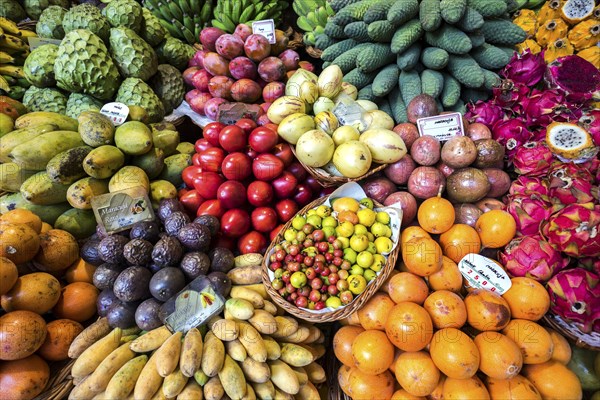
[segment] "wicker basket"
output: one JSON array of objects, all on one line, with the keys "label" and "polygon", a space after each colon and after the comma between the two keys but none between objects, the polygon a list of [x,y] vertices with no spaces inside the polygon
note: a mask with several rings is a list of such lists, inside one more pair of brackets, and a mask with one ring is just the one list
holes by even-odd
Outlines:
[{"label": "wicker basket", "polygon": [[[300,319],[311,322],[318,323],[330,322],[342,319],[348,316],[362,307],[378,290],[386,280],[394,268],[397,260],[400,247],[398,244],[388,256],[387,262],[377,277],[368,284],[364,292],[359,295],[349,304],[330,312],[322,313],[317,313],[301,309],[283,299],[279,293],[272,287],[267,267],[268,257],[274,246],[283,240],[283,233],[291,226],[293,217],[283,227],[267,249],[265,253],[265,257],[262,267],[262,279],[268,293],[275,303],[282,308],[288,313]],[[300,210],[298,214],[305,214],[311,209],[315,208],[324,203],[328,197],[322,197],[315,200]],[[375,207],[384,207],[379,203],[375,202]]]},{"label": "wicker basket", "polygon": [[328,173],[324,170],[320,168],[315,168],[308,166],[297,157],[295,146],[290,145],[292,151],[298,160],[312,177],[314,177],[322,187],[338,187],[349,182],[356,182],[366,178],[386,168],[387,164],[373,164],[370,170],[365,174],[357,178],[350,178],[342,176],[335,176]]},{"label": "wicker basket", "polygon": [[543,321],[550,327],[558,332],[573,342],[576,346],[596,351],[600,351],[600,333],[596,332],[589,333],[584,333],[573,324],[565,320],[561,317],[550,312],[543,317]]},{"label": "wicker basket", "polygon": [[70,372],[75,361],[74,359],[68,361],[50,364],[51,376],[44,390],[41,394],[34,398],[34,400],[59,400],[66,399],[74,386]]}]

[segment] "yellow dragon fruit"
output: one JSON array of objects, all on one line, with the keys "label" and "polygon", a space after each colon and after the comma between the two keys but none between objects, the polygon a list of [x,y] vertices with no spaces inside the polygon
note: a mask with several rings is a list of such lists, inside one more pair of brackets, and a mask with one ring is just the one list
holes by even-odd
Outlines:
[{"label": "yellow dragon fruit", "polygon": [[540,24],[535,34],[535,38],[538,44],[543,47],[547,46],[551,43],[556,41],[557,39],[567,37],[568,31],[568,26],[563,20],[558,18],[546,21],[542,24]]},{"label": "yellow dragon fruit", "polygon": [[598,69],[600,69],[600,40],[598,43],[592,46],[582,50],[576,54],[586,60],[592,64]]},{"label": "yellow dragon fruit", "polygon": [[581,50],[597,44],[600,39],[600,22],[593,19],[589,19],[574,26],[569,32],[567,37],[576,50]]},{"label": "yellow dragon fruit", "polygon": [[549,64],[554,61],[558,58],[574,54],[574,49],[568,39],[564,38],[559,38],[553,42],[549,43],[544,53],[544,58],[545,62]]},{"label": "yellow dragon fruit", "polygon": [[541,46],[533,39],[526,39],[526,40],[516,46],[516,48],[519,53],[523,53],[527,50],[528,50],[533,54],[537,54],[541,52]]},{"label": "yellow dragon fruit", "polygon": [[547,21],[555,19],[561,19],[561,7],[563,3],[561,0],[552,0],[546,2],[540,9],[537,15],[538,24],[542,24]]},{"label": "yellow dragon fruit", "polygon": [[537,16],[535,11],[527,9],[520,9],[516,14],[516,16],[512,22],[520,27],[526,32],[528,37],[533,37],[536,32],[538,27]]}]

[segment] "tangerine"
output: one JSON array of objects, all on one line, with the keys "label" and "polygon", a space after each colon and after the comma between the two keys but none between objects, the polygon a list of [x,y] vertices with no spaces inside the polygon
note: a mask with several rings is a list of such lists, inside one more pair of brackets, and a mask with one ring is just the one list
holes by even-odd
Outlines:
[{"label": "tangerine", "polygon": [[527,277],[515,277],[510,279],[512,284],[509,290],[502,295],[508,304],[510,308],[512,318],[527,319],[527,320],[536,321],[542,318],[550,308],[550,298],[548,293],[544,286],[535,280]]},{"label": "tangerine", "polygon": [[431,317],[433,324],[436,329],[447,328],[461,328],[465,323],[467,319],[467,310],[462,298],[453,292],[445,290],[439,290],[430,294],[424,302],[424,307],[428,312]]},{"label": "tangerine", "polygon": [[367,302],[363,307],[358,310],[358,315],[360,323],[364,329],[370,329],[385,330],[385,324],[389,313],[395,304],[393,300],[385,293],[377,292]]},{"label": "tangerine", "polygon": [[553,347],[552,360],[555,360],[565,365],[569,363],[572,355],[572,351],[570,346],[566,338],[556,331],[550,328],[546,328],[551,338],[553,343]]},{"label": "tangerine", "polygon": [[463,332],[455,328],[444,328],[437,331],[432,338],[429,350],[432,358],[436,366],[449,378],[462,379],[466,379],[471,377],[477,372],[480,362],[480,356],[479,351],[473,340]]},{"label": "tangerine", "polygon": [[422,237],[423,238],[416,238],[402,244],[401,248],[403,261],[409,271],[420,276],[428,276],[440,270],[442,263],[442,249],[434,239]]},{"label": "tangerine", "polygon": [[430,288],[435,291],[440,290],[447,290],[458,293],[462,290],[463,284],[463,277],[456,263],[448,257],[444,256],[442,258],[442,265],[440,270],[427,277]]},{"label": "tangerine", "polygon": [[523,355],[523,362],[526,364],[538,364],[547,362],[551,359],[553,352],[553,342],[549,333],[540,325],[532,321],[521,319],[512,319],[502,332],[511,339],[519,346]]},{"label": "tangerine", "polygon": [[429,238],[431,238],[430,234],[427,232],[422,228],[418,226],[410,226],[405,228],[404,228],[401,234],[400,242],[405,243],[412,239],[424,237]]},{"label": "tangerine", "polygon": [[388,339],[384,332],[377,330],[366,330],[356,336],[352,344],[351,350],[353,359],[356,367],[363,372],[372,375],[380,374],[387,370],[391,365],[394,359],[394,347]]},{"label": "tangerine", "polygon": [[352,211],[351,211],[343,210],[345,211],[340,211],[337,215],[337,219],[340,224],[347,221],[353,223],[351,224],[355,225],[359,223],[359,219],[356,213]]},{"label": "tangerine", "polygon": [[425,400],[425,397],[418,396],[414,396],[409,393],[405,390],[403,389],[399,389],[393,394],[390,400]]},{"label": "tangerine", "polygon": [[475,224],[475,228],[481,240],[482,247],[491,248],[499,248],[504,246],[512,240],[516,233],[516,223],[511,214],[503,210],[496,210],[498,209],[488,211],[481,215]]},{"label": "tangerine", "polygon": [[543,399],[581,399],[583,395],[581,384],[577,376],[563,364],[557,361],[552,360],[541,364],[525,365],[523,369],[523,374],[537,389]]},{"label": "tangerine", "polygon": [[410,272],[400,272],[392,277],[389,283],[389,295],[391,299],[396,304],[407,301],[422,305],[429,294],[429,289],[424,279]]},{"label": "tangerine", "polygon": [[98,295],[98,290],[94,285],[84,282],[75,282],[65,286],[62,290],[61,296],[53,309],[54,315],[58,318],[70,319],[77,322],[83,322],[93,317],[96,313],[96,302]]},{"label": "tangerine", "polygon": [[0,296],[8,292],[14,285],[18,279],[18,270],[16,265],[12,261],[5,257],[0,257]]},{"label": "tangerine", "polygon": [[511,317],[510,309],[507,302],[498,294],[485,289],[476,289],[468,293],[464,301],[467,309],[467,321],[472,327],[480,331],[499,331],[508,325]]},{"label": "tangerine", "polygon": [[440,245],[443,251],[444,255],[448,257],[456,263],[460,262],[465,255],[473,253],[478,253],[481,249],[481,242],[477,231],[471,226],[464,224],[456,224],[440,235],[439,239]]},{"label": "tangerine", "polygon": [[514,341],[499,332],[490,331],[480,333],[475,337],[474,341],[480,353],[480,370],[489,377],[497,379],[510,379],[518,375],[521,370],[523,363],[523,357],[520,349]]},{"label": "tangerine", "polygon": [[422,228],[429,233],[438,234],[445,232],[452,227],[455,221],[455,211],[451,202],[439,195],[436,197],[429,198],[422,202],[417,211],[417,220]]},{"label": "tangerine", "polygon": [[377,375],[371,375],[363,373],[357,368],[352,368],[349,375],[349,396],[354,399],[369,400],[375,400],[390,399],[393,394],[395,387],[395,380],[389,370]]},{"label": "tangerine", "polygon": [[446,379],[445,375],[441,374],[438,385],[436,387],[432,393],[427,397],[430,400],[443,400],[443,386]]},{"label": "tangerine", "polygon": [[443,392],[443,399],[446,400],[490,400],[490,395],[485,386],[478,377],[474,376],[466,379],[447,378],[444,383]]},{"label": "tangerine", "polygon": [[395,375],[398,382],[405,391],[414,396],[426,396],[432,393],[439,383],[440,376],[440,372],[427,352],[423,351],[405,352],[399,356],[395,366]]},{"label": "tangerine", "polygon": [[352,356],[352,344],[355,338],[361,333],[365,331],[361,326],[351,325],[344,326],[339,329],[334,336],[333,341],[333,348],[336,358],[345,365],[351,367],[355,366],[353,357]]},{"label": "tangerine", "polygon": [[486,386],[490,395],[493,399],[538,400],[543,400],[539,392],[533,384],[526,378],[521,375],[517,375],[509,379],[500,379],[488,378],[485,380]]},{"label": "tangerine", "polygon": [[430,342],[433,335],[433,325],[430,317],[426,310],[417,304],[409,302],[403,302],[394,306],[391,311],[386,322],[386,333],[390,341],[398,348],[405,351],[419,351],[426,347]]}]

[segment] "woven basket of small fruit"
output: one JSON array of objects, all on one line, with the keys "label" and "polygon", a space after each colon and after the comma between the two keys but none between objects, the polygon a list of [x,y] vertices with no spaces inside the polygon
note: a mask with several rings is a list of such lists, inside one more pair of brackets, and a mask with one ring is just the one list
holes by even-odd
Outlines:
[{"label": "woven basket of small fruit", "polygon": [[347,183],[327,197],[322,197],[305,206],[296,216],[286,223],[267,250],[263,263],[262,277],[268,293],[275,303],[295,317],[312,322],[328,322],[343,319],[360,308],[380,287],[395,267],[399,249],[398,243],[402,210],[393,206],[385,207],[367,197],[357,183]]},{"label": "woven basket of small fruit", "polygon": [[569,321],[553,313],[549,312],[544,316],[543,320],[546,324],[560,333],[575,343],[576,346],[595,351],[600,351],[600,332],[595,332],[585,333],[575,324],[571,321]]},{"label": "woven basket of small fruit", "polygon": [[46,385],[45,390],[34,399],[36,400],[61,400],[67,398],[70,392],[74,386],[72,377],[71,376],[71,368],[75,360],[70,360],[68,361],[55,363],[54,365],[50,365],[51,376],[50,379]]}]

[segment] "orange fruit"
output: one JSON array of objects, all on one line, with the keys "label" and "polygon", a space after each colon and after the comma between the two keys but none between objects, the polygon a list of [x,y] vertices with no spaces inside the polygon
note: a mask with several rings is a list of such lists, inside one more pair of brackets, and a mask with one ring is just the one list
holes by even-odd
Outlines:
[{"label": "orange fruit", "polygon": [[395,366],[395,375],[398,382],[405,391],[414,396],[427,396],[437,387],[440,377],[440,372],[427,352],[422,351],[416,352],[404,352],[399,356]]},{"label": "orange fruit", "polygon": [[551,359],[559,362],[565,365],[569,363],[572,355],[572,351],[569,343],[566,338],[556,331],[549,328],[545,328],[550,335],[551,339],[553,343],[553,351]]},{"label": "orange fruit", "polygon": [[435,389],[434,390],[427,398],[429,400],[443,400],[443,386],[446,379],[446,376],[442,374],[440,377],[439,382]]},{"label": "orange fruit", "polygon": [[5,222],[0,225],[0,257],[6,257],[16,265],[27,262],[34,258],[40,247],[40,238],[36,231],[28,225]]},{"label": "orange fruit", "polygon": [[433,324],[436,329],[445,328],[461,328],[465,323],[467,319],[467,310],[462,298],[453,292],[445,290],[440,290],[432,293],[428,296],[423,305],[431,317]]},{"label": "orange fruit", "polygon": [[463,277],[456,263],[448,257],[444,256],[442,258],[442,266],[438,271],[428,276],[427,278],[430,288],[435,291],[440,290],[447,290],[458,293],[462,290],[463,284]]},{"label": "orange fruit", "polygon": [[553,352],[553,342],[549,333],[540,325],[535,322],[522,319],[512,319],[509,323],[501,332],[512,339],[519,347],[523,355],[523,362],[526,364],[539,364],[550,360]]},{"label": "orange fruit", "polygon": [[511,317],[510,309],[507,302],[501,296],[494,292],[489,291],[485,289],[476,289],[468,293],[464,301],[467,309],[467,322],[474,328],[481,331],[499,331],[508,325]]},{"label": "orange fruit", "polygon": [[38,351],[38,354],[48,361],[59,361],[66,360],[68,358],[68,351],[71,344],[77,335],[83,331],[83,327],[80,323],[67,319],[60,319],[52,321],[47,324],[47,334],[44,342]]},{"label": "orange fruit", "polygon": [[552,360],[541,364],[525,365],[523,369],[523,374],[537,389],[543,399],[581,399],[583,394],[581,384],[577,376],[563,364],[557,361]]},{"label": "orange fruit", "polygon": [[64,318],[73,320],[79,322],[83,322],[93,317],[96,313],[96,302],[98,295],[98,290],[94,285],[84,282],[75,282],[65,286],[62,290],[61,296],[53,309],[54,315],[58,318]]},{"label": "orange fruit", "polygon": [[389,369],[391,372],[395,374],[395,367],[398,357],[404,352],[396,347],[395,346],[394,359]]},{"label": "orange fruit", "polygon": [[504,246],[512,240],[516,233],[516,223],[513,217],[507,212],[503,210],[491,210],[481,215],[475,224],[475,228],[480,237],[482,246],[488,248],[499,248]]},{"label": "orange fruit", "polygon": [[512,318],[526,319],[536,321],[542,318],[548,310],[550,306],[550,297],[543,285],[533,279],[526,277],[515,277],[511,279],[512,287],[502,295],[509,305]]},{"label": "orange fruit", "polygon": [[455,263],[459,263],[462,258],[468,254],[475,253],[479,253],[481,246],[481,242],[477,231],[471,226],[464,224],[456,224],[440,235],[439,239],[440,245],[443,251],[444,255],[452,259]]},{"label": "orange fruit", "polygon": [[359,202],[355,199],[350,197],[344,197],[340,198],[332,200],[332,207],[333,211],[339,212],[346,211],[351,211],[355,213],[359,210],[360,206]]},{"label": "orange fruit", "polygon": [[355,338],[361,333],[365,331],[361,326],[349,325],[348,326],[344,326],[339,329],[334,336],[333,341],[333,348],[336,358],[345,365],[350,367],[354,367],[354,361],[352,355],[352,344]]},{"label": "orange fruit", "polygon": [[0,296],[8,292],[14,285],[17,281],[18,277],[18,271],[16,265],[12,261],[5,257],[0,257]]},{"label": "orange fruit", "polygon": [[385,293],[377,292],[369,299],[365,305],[358,310],[358,316],[361,326],[365,329],[370,329],[385,330],[385,324],[389,313],[395,304],[393,300]]},{"label": "orange fruit", "polygon": [[538,400],[543,400],[539,392],[531,382],[521,375],[516,375],[515,377],[508,379],[503,379],[485,378],[485,384],[492,399]]},{"label": "orange fruit", "polygon": [[2,223],[6,222],[8,223],[25,224],[31,227],[35,232],[39,234],[42,228],[42,221],[38,215],[29,210],[23,209],[13,209],[4,214],[0,216],[0,222]]},{"label": "orange fruit", "polygon": [[444,400],[490,400],[490,395],[485,386],[478,377],[474,376],[467,379],[457,379],[448,377],[444,382],[443,395]]},{"label": "orange fruit", "polygon": [[410,226],[403,229],[401,235],[400,241],[401,243],[405,243],[412,239],[417,238],[425,237],[427,238],[431,238],[430,234],[427,232],[422,228],[418,226]]},{"label": "orange fruit", "polygon": [[429,348],[430,354],[436,366],[448,377],[459,379],[466,379],[471,377],[477,372],[480,362],[480,356],[479,351],[473,340],[463,332],[455,328],[444,328],[439,330],[434,334]]},{"label": "orange fruit", "polygon": [[409,393],[405,390],[404,389],[400,389],[396,391],[395,391],[390,400],[425,400],[425,397],[418,396],[414,396]]},{"label": "orange fruit", "polygon": [[64,278],[69,283],[78,282],[82,282],[93,283],[93,275],[97,267],[93,265],[86,262],[81,258],[74,263],[66,270]]},{"label": "orange fruit", "polygon": [[53,229],[52,225],[49,224],[45,222],[42,223],[42,227],[40,233],[40,234],[45,233]]},{"label": "orange fruit", "polygon": [[395,380],[389,370],[377,375],[371,375],[363,373],[357,368],[352,368],[352,369],[349,375],[349,396],[354,399],[369,400],[376,400],[389,399],[393,394],[395,387]]},{"label": "orange fruit", "polygon": [[424,308],[414,303],[408,302],[404,302],[398,304],[392,308],[386,322],[386,333],[390,341],[398,348],[405,351],[419,351],[426,347],[430,342],[433,335],[433,325],[430,316]]},{"label": "orange fruit", "polygon": [[409,271],[420,276],[428,276],[436,272],[441,268],[442,262],[442,252],[441,248],[437,242],[430,238],[416,238],[402,244],[401,248],[403,261]]},{"label": "orange fruit", "polygon": [[474,341],[480,353],[480,370],[489,377],[497,379],[509,379],[518,375],[521,370],[523,363],[523,357],[520,349],[514,341],[499,332],[490,331],[480,333],[475,337]]},{"label": "orange fruit", "polygon": [[417,213],[417,220],[422,228],[429,233],[438,234],[445,232],[454,224],[455,218],[455,211],[453,205],[446,199],[438,196],[427,199],[420,204]]},{"label": "orange fruit", "polygon": [[407,301],[416,303],[422,305],[429,293],[429,289],[424,279],[410,272],[400,272],[392,277],[389,284],[389,293],[390,297],[396,304]]},{"label": "orange fruit", "polygon": [[347,221],[351,222],[354,225],[359,223],[359,221],[358,217],[356,213],[351,211],[342,211],[337,214],[337,216],[338,222],[341,223]]},{"label": "orange fruit", "polygon": [[394,359],[394,348],[384,332],[377,330],[366,330],[356,336],[352,344],[352,354],[354,362],[357,368],[363,372],[372,375],[381,374],[389,368]]},{"label": "orange fruit", "polygon": [[360,321],[358,317],[358,313],[356,311],[352,313],[347,317],[339,321],[343,325],[351,325],[360,326]]},{"label": "orange fruit", "polygon": [[349,376],[352,369],[352,368],[346,365],[341,365],[338,371],[337,377],[338,383],[343,392],[348,395],[349,391]]},{"label": "orange fruit", "polygon": [[33,399],[44,391],[50,377],[50,370],[48,364],[42,358],[34,354],[24,358],[12,361],[4,361],[0,363],[0,387],[2,391],[2,399]]}]

